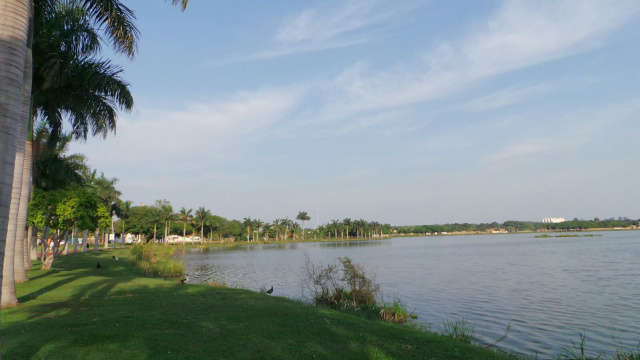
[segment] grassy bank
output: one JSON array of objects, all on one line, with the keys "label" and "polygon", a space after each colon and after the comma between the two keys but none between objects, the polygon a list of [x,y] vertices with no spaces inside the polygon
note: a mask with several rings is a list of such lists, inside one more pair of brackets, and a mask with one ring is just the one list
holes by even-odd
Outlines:
[{"label": "grassy bank", "polygon": [[[446,337],[418,331],[405,326],[366,320],[352,315],[310,306],[291,300],[238,289],[212,287],[192,284],[182,285],[173,280],[145,277],[131,265],[129,250],[112,250],[66,255],[57,260],[54,269],[46,271],[30,270],[30,282],[17,285],[20,306],[2,310],[1,339],[2,357],[8,359],[314,359],[507,359],[503,355],[478,347],[456,342]],[[101,269],[95,268],[99,260]],[[115,254],[120,261],[112,259]]]}]

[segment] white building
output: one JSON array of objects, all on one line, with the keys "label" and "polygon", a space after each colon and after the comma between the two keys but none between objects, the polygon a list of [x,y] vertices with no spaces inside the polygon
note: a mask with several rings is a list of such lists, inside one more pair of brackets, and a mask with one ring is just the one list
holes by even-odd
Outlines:
[{"label": "white building", "polygon": [[563,218],[543,218],[542,221],[542,223],[560,223],[565,222],[565,219]]}]

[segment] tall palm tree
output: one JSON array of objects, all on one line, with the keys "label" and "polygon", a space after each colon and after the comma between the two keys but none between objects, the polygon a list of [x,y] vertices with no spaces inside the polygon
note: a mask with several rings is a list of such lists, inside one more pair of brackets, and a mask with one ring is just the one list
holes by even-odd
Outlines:
[{"label": "tall palm tree", "polygon": [[192,209],[188,209],[188,210],[184,207],[182,207],[178,215],[178,216],[183,223],[183,243],[186,235],[186,225],[187,223],[192,221],[193,218]]},{"label": "tall palm tree", "polygon": [[280,228],[280,219],[274,219],[272,223],[272,227],[274,228],[276,232],[275,236],[275,240],[277,241],[279,240]]},{"label": "tall palm tree", "polygon": [[250,242],[250,237],[251,229],[253,225],[253,221],[249,216],[248,218],[244,218],[242,223],[245,228],[247,232],[246,239],[247,237],[247,242]]},{"label": "tall palm tree", "polygon": [[351,219],[349,218],[345,218],[342,222],[343,225],[346,229],[346,233],[347,241],[349,238],[349,229],[352,223]]},{"label": "tall palm tree", "polygon": [[70,143],[72,139],[71,135],[64,135],[56,139],[51,138],[45,124],[42,121],[37,128],[36,135],[33,148],[34,152],[33,183],[34,188],[46,191],[50,191],[65,188],[73,184],[82,184],[91,178],[85,156],[81,154],[67,154]]},{"label": "tall palm tree", "polygon": [[267,241],[269,241],[269,232],[271,231],[272,227],[273,226],[269,223],[265,222],[263,225],[264,236],[264,240]]},{"label": "tall palm tree", "polygon": [[302,225],[301,224],[303,236],[302,234],[303,240],[305,236],[304,220],[305,221],[307,221],[311,219],[308,215],[307,212],[302,212],[302,211],[297,215],[296,219],[301,221]]},{"label": "tall palm tree", "polygon": [[[118,178],[106,178],[102,172],[100,177],[95,176],[96,172],[95,170],[90,176],[87,182],[87,184],[102,201],[108,210],[111,221],[111,233],[115,232],[113,224],[113,218],[119,210],[118,206],[122,201],[118,198],[123,194],[115,188],[115,184],[118,182]],[[105,249],[108,248],[108,234],[105,238]]]},{"label": "tall palm tree", "polygon": [[201,230],[201,238],[200,236],[201,241],[204,241],[204,234],[203,229],[208,217],[209,215],[210,217],[210,211],[203,207],[201,207],[196,210],[195,214],[195,218],[199,221]]},{"label": "tall palm tree", "polygon": [[33,98],[34,114],[46,120],[54,138],[58,136],[62,128],[62,120],[66,117],[70,120],[73,136],[77,139],[86,139],[88,134],[105,136],[110,131],[114,131],[117,117],[117,109],[130,111],[133,105],[133,99],[128,88],[128,84],[120,78],[121,68],[113,65],[107,60],[98,59],[101,49],[100,37],[86,11],[73,1],[60,4],[45,0],[39,3],[36,19],[36,34],[34,38],[34,85]]},{"label": "tall palm tree", "polygon": [[[25,82],[30,82],[30,76],[26,73],[29,60],[28,50],[30,1],[26,0],[18,1],[0,0],[0,13],[2,17],[0,24],[0,33],[2,37],[0,44],[0,95],[0,272],[0,277],[4,275],[13,280],[13,262],[10,270],[5,275],[5,250],[9,251],[10,256],[13,260],[13,248],[4,249],[12,241],[15,248],[15,236],[11,239],[7,239],[9,227],[9,220],[16,155],[18,154],[18,144],[23,142],[27,138],[22,138],[19,130],[21,124],[25,123],[22,95],[24,91]],[[4,297],[8,295],[15,299],[15,288],[11,283],[8,290],[3,284],[1,292]],[[10,298],[11,306],[17,304],[17,297],[15,301]]]},{"label": "tall palm tree", "polygon": [[259,219],[255,219],[253,222],[254,235],[254,241],[256,241],[259,237],[264,225],[264,222]]}]

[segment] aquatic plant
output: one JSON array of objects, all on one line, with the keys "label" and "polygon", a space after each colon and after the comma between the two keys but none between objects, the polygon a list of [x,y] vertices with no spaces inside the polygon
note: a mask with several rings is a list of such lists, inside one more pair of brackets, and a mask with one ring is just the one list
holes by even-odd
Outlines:
[{"label": "aquatic plant", "polygon": [[464,343],[471,343],[471,341],[475,336],[475,325],[469,322],[465,318],[461,318],[460,320],[455,321],[447,320],[443,321],[443,328],[442,335],[448,336],[452,338],[456,341]]}]

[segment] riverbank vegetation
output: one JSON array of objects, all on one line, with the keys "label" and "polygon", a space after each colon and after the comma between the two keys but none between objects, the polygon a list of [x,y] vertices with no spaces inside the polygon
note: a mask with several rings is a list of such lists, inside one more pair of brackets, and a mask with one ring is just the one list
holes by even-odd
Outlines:
[{"label": "riverbank vegetation", "polygon": [[366,271],[362,265],[354,262],[348,257],[340,258],[337,264],[315,264],[307,257],[305,263],[306,276],[305,277],[307,290],[311,292],[310,300],[314,305],[327,307],[343,311],[360,313],[368,318],[378,318],[384,321],[402,324],[414,316],[407,312],[406,304],[398,297],[390,300],[383,299],[379,285],[375,283],[375,275]]},{"label": "riverbank vegetation", "polygon": [[[33,270],[27,271],[30,281],[16,286],[21,305],[2,310],[2,357],[9,359],[200,359],[223,358],[245,359],[266,358],[291,359],[309,358],[332,359],[510,359],[508,355],[455,341],[447,337],[381,321],[372,321],[350,314],[307,305],[297,301],[245,290],[194,284],[183,285],[168,279],[144,277],[134,264],[129,249],[70,254],[59,258],[56,269],[39,271],[40,263],[35,263]],[[98,261],[102,268],[95,268]]]},{"label": "riverbank vegetation", "polygon": [[170,257],[174,252],[173,248],[162,247],[152,243],[144,245],[142,244],[134,244],[131,250],[132,258],[133,263],[147,275],[162,277],[181,277],[185,275],[185,268],[183,263],[175,260]]}]

